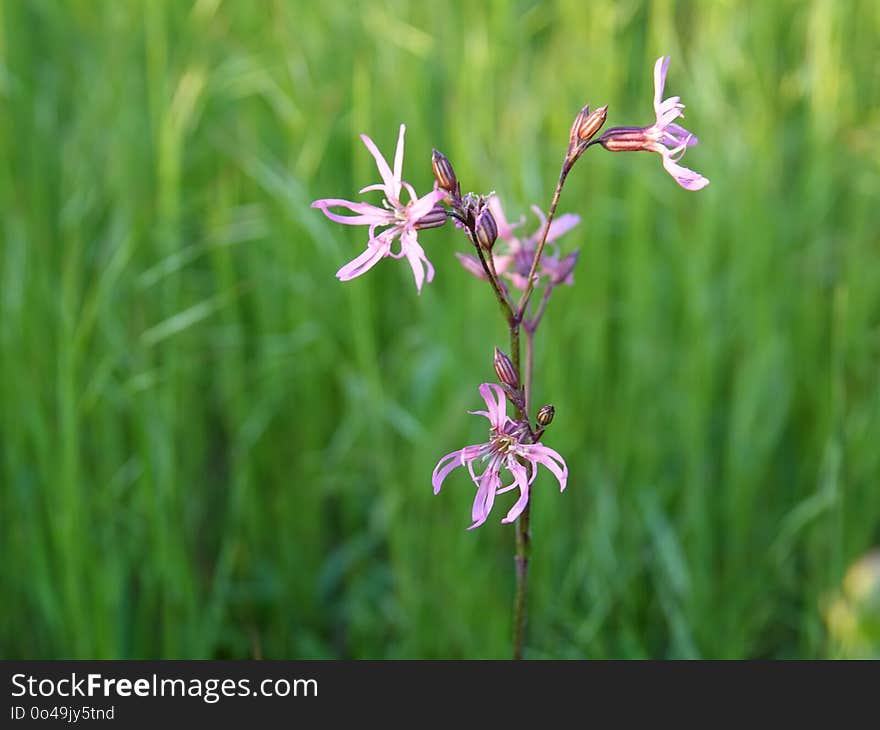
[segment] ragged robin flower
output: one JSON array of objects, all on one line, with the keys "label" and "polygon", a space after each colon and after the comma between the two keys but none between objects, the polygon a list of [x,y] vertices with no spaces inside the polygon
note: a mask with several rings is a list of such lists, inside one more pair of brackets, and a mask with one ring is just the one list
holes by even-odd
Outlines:
[{"label": "ragged robin flower", "polygon": [[655,123],[647,127],[616,127],[606,130],[598,140],[605,149],[612,151],[650,151],[660,153],[664,168],[683,188],[693,191],[699,190],[709,184],[709,180],[698,173],[678,164],[688,147],[696,145],[698,138],[674,121],[684,115],[682,111],[685,107],[678,96],[662,99],[670,57],[661,57],[655,62],[654,73],[654,99]]},{"label": "ragged robin flower", "polygon": [[[519,498],[501,522],[508,523],[515,521],[523,511],[528,503],[531,486],[536,477],[538,464],[542,464],[551,471],[558,481],[561,490],[565,490],[568,474],[568,468],[563,458],[554,450],[542,444],[529,442],[529,428],[526,423],[512,419],[506,415],[506,399],[501,387],[493,383],[483,383],[479,389],[488,409],[471,413],[487,417],[490,423],[489,442],[467,446],[443,456],[433,471],[432,478],[434,493],[438,494],[445,479],[451,471],[460,466],[466,466],[477,489],[472,509],[472,529],[484,523],[489,515],[497,495],[515,489],[519,489]],[[503,476],[505,472],[512,477],[511,483],[505,486]],[[482,464],[482,473],[476,471]]]},{"label": "ragged robin flower", "polygon": [[[443,225],[446,221],[446,211],[437,204],[447,196],[446,191],[436,189],[420,198],[411,185],[401,179],[404,150],[405,125],[401,124],[395,155],[393,171],[372,140],[366,134],[360,137],[375,160],[383,182],[367,186],[358,192],[382,191],[384,195],[383,207],[340,199],[321,199],[313,202],[311,207],[319,209],[331,220],[348,225],[369,225],[369,239],[365,251],[338,271],[336,277],[343,281],[347,281],[363,274],[385,257],[406,258],[412,269],[417,289],[420,293],[424,281],[433,280],[434,270],[417,239],[417,230]],[[345,208],[356,215],[343,215],[330,211],[334,207]],[[393,242],[399,238],[401,248],[396,252],[392,250]],[[400,198],[404,188],[410,201],[404,204]]]}]

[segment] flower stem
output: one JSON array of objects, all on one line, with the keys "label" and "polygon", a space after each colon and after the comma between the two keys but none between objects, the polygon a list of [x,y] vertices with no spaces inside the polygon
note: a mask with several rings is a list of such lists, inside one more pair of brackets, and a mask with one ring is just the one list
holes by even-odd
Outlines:
[{"label": "flower stem", "polygon": [[548,282],[545,287],[537,312],[529,319],[524,320],[522,324],[525,330],[533,334],[537,328],[545,310],[550,297],[554,288],[552,283]]},{"label": "flower stem", "polygon": [[516,587],[514,611],[514,637],[513,660],[523,660],[523,649],[525,637],[527,603],[529,558],[531,550],[531,541],[529,525],[531,500],[516,522],[516,553],[515,557],[516,573]]},{"label": "flower stem", "polygon": [[[514,316],[514,309],[506,295],[502,290],[494,265],[491,253],[488,258],[484,254],[482,248],[476,240],[476,234],[473,230],[469,228],[469,236],[474,246],[479,259],[486,275],[491,284],[502,311],[503,316],[511,327]],[[517,364],[517,373],[519,372]]]},{"label": "flower stem", "polygon": [[534,287],[536,273],[543,251],[551,224],[555,214],[564,184],[571,167],[571,161],[567,156],[563,163],[548,213],[545,225],[543,227],[541,238],[535,251],[532,261],[525,289],[519,303],[516,313],[517,320],[522,320],[525,310]]},{"label": "flower stem", "polygon": [[[534,254],[530,268],[526,286],[514,315],[517,321],[522,321],[525,311],[534,288],[537,270],[546,242],[550,227],[556,212],[561,193],[568,175],[575,163],[585,151],[598,142],[598,140],[591,140],[576,154],[568,153],[564,158],[557,183],[540,240]],[[544,310],[542,302],[541,312]]]},{"label": "flower stem", "polygon": [[[493,266],[491,271],[477,244],[478,254],[502,306],[506,310],[510,337],[510,357],[518,378],[524,385],[524,408],[518,409],[518,418],[529,423],[531,433],[530,415],[534,359],[533,355],[534,335],[553,287],[549,282],[535,317],[529,322],[523,321],[535,283],[536,274],[566,179],[574,163],[583,151],[589,147],[589,143],[577,154],[566,153],[543,230],[532,260],[526,286],[518,305],[514,306],[501,292]],[[522,659],[525,639],[528,587],[528,570],[531,551],[530,516],[532,500],[530,498],[516,522],[516,550],[515,555],[516,577],[516,587],[514,603],[514,636],[513,659]],[[526,330],[526,366],[524,379],[520,365],[520,325]],[[540,429],[533,437],[535,442],[544,431]],[[470,239],[476,243],[475,235]]]},{"label": "flower stem", "polygon": [[[528,569],[530,553],[530,540],[529,521],[531,504],[530,500],[516,522],[516,550],[515,555],[516,577],[516,586],[514,602],[514,636],[513,659],[522,659],[525,636],[528,584]],[[515,320],[510,323],[510,340],[511,360],[518,376],[522,381],[520,362],[520,324]],[[532,335],[527,332],[525,412],[519,412],[518,417],[522,419],[528,418],[528,401],[530,390]]]},{"label": "flower stem", "polygon": [[527,415],[531,412],[532,400],[531,396],[532,392],[534,360],[534,342],[535,326],[524,326],[526,337],[526,355],[524,385],[524,390],[525,410]]},{"label": "flower stem", "polygon": [[[530,514],[532,500],[530,499],[516,523],[516,552],[515,556],[516,576],[516,589],[514,603],[514,636],[513,659],[522,659],[525,635],[528,587],[528,570],[531,551]],[[525,372],[523,380],[525,387],[525,414],[520,414],[527,418],[531,405],[531,393],[532,387],[534,328],[526,328],[526,353]],[[516,357],[512,360],[519,375],[519,324],[511,325],[511,349]]]}]

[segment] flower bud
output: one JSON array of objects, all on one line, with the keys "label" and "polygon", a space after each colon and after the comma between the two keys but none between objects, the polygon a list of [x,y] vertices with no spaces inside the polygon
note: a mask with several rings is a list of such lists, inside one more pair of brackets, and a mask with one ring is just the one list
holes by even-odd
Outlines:
[{"label": "flower bud", "polygon": [[457,193],[458,183],[454,170],[448,158],[436,149],[433,149],[432,156],[432,168],[437,183],[440,188],[454,195]]},{"label": "flower bud", "polygon": [[419,230],[424,229],[439,227],[445,224],[447,220],[447,209],[438,203],[426,214],[416,222],[414,227]]},{"label": "flower bud", "polygon": [[555,409],[553,405],[547,404],[540,408],[537,414],[537,422],[542,428],[550,425],[555,415]]},{"label": "flower bud", "polygon": [[645,129],[639,128],[631,128],[617,127],[608,130],[600,137],[599,142],[606,150],[613,151],[637,151],[646,150],[650,151],[654,149],[654,142]]},{"label": "flower bud", "polygon": [[493,361],[494,368],[500,382],[511,387],[515,390],[519,388],[519,383],[516,371],[511,360],[500,350],[496,346]]},{"label": "flower bud", "polygon": [[[577,137],[582,142],[588,142],[604,124],[606,122],[608,106],[604,104],[603,106],[588,114],[580,118],[577,130]],[[588,106],[584,109],[588,112]]]},{"label": "flower bud", "polygon": [[478,215],[475,222],[475,231],[477,242],[482,248],[488,251],[493,247],[498,235],[497,224],[490,210],[486,206]]},{"label": "flower bud", "polygon": [[569,153],[571,153],[579,142],[579,130],[581,126],[590,115],[590,109],[589,105],[585,105],[575,118],[570,131]]}]

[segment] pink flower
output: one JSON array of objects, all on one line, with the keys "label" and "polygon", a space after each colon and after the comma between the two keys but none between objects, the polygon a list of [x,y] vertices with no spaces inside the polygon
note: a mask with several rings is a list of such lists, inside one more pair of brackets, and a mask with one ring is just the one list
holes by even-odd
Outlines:
[{"label": "pink flower", "polygon": [[[530,487],[536,476],[538,463],[545,465],[557,479],[561,490],[565,489],[568,473],[565,461],[556,451],[538,443],[528,443],[524,441],[530,433],[527,423],[515,421],[506,415],[506,400],[501,387],[495,384],[485,383],[480,386],[479,391],[488,409],[471,413],[488,417],[490,424],[490,437],[487,443],[467,446],[442,457],[431,475],[435,495],[439,492],[446,477],[456,467],[466,465],[477,490],[472,510],[473,523],[468,530],[477,527],[485,522],[493,506],[496,495],[518,488],[520,497],[501,522],[510,523],[517,519],[528,503]],[[509,485],[502,486],[502,471],[508,471],[513,479]],[[486,464],[482,474],[476,474],[474,464],[477,460]],[[529,464],[529,470],[520,460]]]},{"label": "pink flower", "polygon": [[[536,205],[531,207],[540,222],[536,231],[530,236],[520,238],[513,233],[515,229],[523,224],[523,219],[513,225],[508,222],[497,196],[493,195],[487,205],[495,220],[498,231],[498,239],[493,249],[493,260],[497,273],[504,277],[520,290],[524,290],[534,254],[546,224],[546,217]],[[580,223],[580,217],[575,214],[564,214],[552,222],[547,233],[546,244],[538,271],[538,277],[548,276],[553,284],[573,284],[572,272],[578,256],[577,250],[562,258],[556,240]],[[486,279],[485,273],[478,259],[470,254],[455,253],[465,269],[479,278]]]},{"label": "pink flower", "polygon": [[[368,271],[382,259],[389,256],[398,259],[405,256],[411,267],[419,294],[424,280],[433,280],[434,270],[417,239],[417,230],[442,225],[446,220],[446,211],[436,205],[448,195],[445,191],[435,190],[419,198],[412,186],[401,179],[404,150],[405,125],[401,124],[392,171],[385,159],[371,139],[364,134],[360,137],[375,160],[383,182],[361,188],[360,193],[378,190],[384,191],[383,207],[339,199],[323,199],[314,201],[311,207],[320,209],[330,220],[347,225],[369,225],[369,239],[365,251],[338,271],[336,277],[343,281],[348,281]],[[356,214],[351,216],[331,212],[330,207],[342,207]],[[401,200],[401,191],[405,188],[410,200],[404,205]],[[392,244],[398,237],[400,241],[400,251],[392,252]]]},{"label": "pink flower", "polygon": [[675,96],[661,101],[670,57],[659,57],[655,64],[654,71],[654,99],[655,123],[648,127],[617,127],[609,129],[599,138],[599,142],[609,151],[651,151],[659,153],[662,157],[664,169],[685,189],[695,191],[701,189],[709,184],[709,180],[698,173],[678,164],[688,147],[698,144],[698,139],[691,133],[673,121],[684,116],[682,111],[686,106],[680,102],[680,97]]}]

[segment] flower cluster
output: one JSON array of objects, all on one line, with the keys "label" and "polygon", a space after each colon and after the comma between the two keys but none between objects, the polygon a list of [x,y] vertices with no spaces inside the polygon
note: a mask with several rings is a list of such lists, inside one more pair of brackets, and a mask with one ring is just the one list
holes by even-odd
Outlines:
[{"label": "flower cluster", "polygon": [[[472,509],[472,529],[484,523],[489,515],[497,495],[515,489],[519,489],[519,498],[501,522],[510,523],[517,519],[528,503],[530,488],[536,477],[538,464],[542,464],[551,471],[558,481],[561,490],[565,489],[568,476],[568,468],[563,458],[554,450],[539,443],[531,443],[531,429],[526,422],[511,419],[506,413],[507,402],[502,388],[496,384],[484,383],[478,388],[488,410],[471,412],[486,417],[490,422],[489,439],[486,443],[467,446],[443,456],[433,471],[432,482],[435,495],[439,492],[444,481],[451,471],[460,466],[466,466],[477,490]],[[502,472],[507,472],[513,478],[509,485],[503,485]],[[482,472],[478,474],[474,464],[484,464]]]},{"label": "flower cluster", "polygon": [[[475,412],[489,419],[489,441],[461,448],[444,456],[433,471],[432,482],[436,494],[452,470],[465,465],[477,489],[472,511],[472,529],[486,522],[497,495],[516,489],[520,496],[501,522],[514,522],[528,507],[530,489],[542,464],[554,475],[564,491],[569,471],[561,455],[539,442],[556,411],[548,404],[537,411],[535,431],[531,427],[528,404],[531,385],[532,339],[554,286],[572,284],[578,249],[562,256],[557,240],[580,223],[579,216],[568,213],[553,219],[567,174],[587,149],[597,144],[613,152],[648,151],[659,153],[665,170],[686,190],[700,190],[710,180],[678,163],[688,148],[697,144],[697,137],[675,122],[683,116],[684,105],[677,96],[662,99],[670,58],[661,56],[654,65],[654,123],[644,127],[612,127],[596,138],[607,117],[609,107],[583,107],[572,125],[562,170],[548,215],[533,205],[539,227],[529,236],[516,231],[525,222],[509,223],[497,195],[463,194],[451,162],[440,151],[433,151],[434,190],[420,197],[403,176],[405,126],[401,123],[392,168],[369,136],[360,135],[378,168],[381,182],[364,187],[359,193],[381,192],[381,206],[335,198],[318,199],[311,204],[334,222],[368,227],[367,249],[337,271],[336,277],[345,282],[367,272],[385,258],[406,259],[412,271],[418,293],[434,276],[434,269],[417,237],[421,230],[442,226],[450,217],[466,235],[473,253],[455,253],[465,270],[491,284],[509,325],[514,361],[519,362],[519,327],[527,333],[527,373],[521,380],[518,366],[496,349],[494,365],[501,384],[483,383],[479,389],[487,410]],[[530,297],[538,284],[543,284],[543,295],[535,312],[530,307]],[[512,300],[510,286],[523,292],[517,304]],[[516,420],[506,414],[508,399],[517,413]]]},{"label": "flower cluster", "polygon": [[[519,290],[525,290],[532,260],[547,223],[546,216],[536,205],[531,208],[539,220],[539,226],[532,235],[521,237],[515,235],[513,230],[524,224],[522,220],[514,224],[509,224],[497,195],[489,198],[488,207],[497,226],[497,237],[501,244],[496,244],[492,251],[493,261],[496,272]],[[573,271],[579,253],[577,249],[565,256],[561,256],[556,240],[579,224],[581,218],[575,214],[565,214],[551,222],[546,234],[547,247],[542,256],[537,274],[540,279],[545,277],[553,284],[573,284]],[[467,271],[480,279],[487,279],[486,274],[480,262],[475,256],[456,252],[456,256]]]}]

